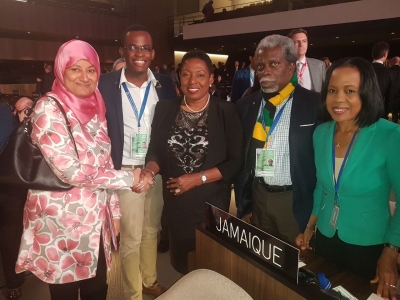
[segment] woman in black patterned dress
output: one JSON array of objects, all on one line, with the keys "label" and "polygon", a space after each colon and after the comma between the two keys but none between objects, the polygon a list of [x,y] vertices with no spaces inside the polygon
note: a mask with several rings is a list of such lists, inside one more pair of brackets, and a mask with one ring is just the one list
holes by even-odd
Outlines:
[{"label": "woman in black patterned dress", "polygon": [[191,50],[183,57],[180,70],[181,86],[184,97],[172,100],[166,100],[158,102],[155,111],[152,127],[151,140],[146,158],[146,167],[142,172],[143,176],[153,177],[158,173],[162,174],[164,202],[169,224],[171,265],[182,274],[187,273],[187,253],[195,248],[195,223],[205,220],[205,202],[208,202],[226,211],[229,209],[232,179],[241,168],[243,163],[243,133],[242,126],[233,104],[209,96],[209,86],[213,83],[212,64],[207,54],[200,50]]}]

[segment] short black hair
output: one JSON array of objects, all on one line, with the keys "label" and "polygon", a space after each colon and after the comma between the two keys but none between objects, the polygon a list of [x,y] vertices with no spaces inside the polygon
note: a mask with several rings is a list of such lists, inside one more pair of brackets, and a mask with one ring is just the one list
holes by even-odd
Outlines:
[{"label": "short black hair", "polygon": [[126,36],[129,32],[138,31],[142,31],[147,32],[150,36],[152,42],[153,44],[153,38],[151,33],[145,26],[138,24],[134,24],[129,26],[125,29],[121,38],[121,43],[122,47],[125,46],[125,42]]},{"label": "short black hair", "polygon": [[288,37],[291,38],[296,34],[301,33],[305,34],[308,39],[308,35],[307,31],[301,28],[296,28],[298,29],[294,29],[289,32]]},{"label": "short black hair", "polygon": [[210,58],[207,53],[206,53],[202,50],[198,49],[194,49],[189,51],[183,56],[183,57],[181,61],[181,65],[184,65],[185,62],[190,59],[199,59],[205,62],[205,63],[210,74],[212,73],[212,62]]},{"label": "short black hair", "polygon": [[384,42],[379,42],[375,44],[372,49],[372,58],[375,59],[379,59],[385,56],[386,53],[388,53],[390,48],[388,43]]},{"label": "short black hair", "polygon": [[331,121],[332,119],[326,108],[326,101],[329,83],[332,74],[335,69],[345,67],[349,67],[357,69],[360,75],[360,80],[359,95],[362,103],[360,111],[356,118],[356,124],[361,128],[371,125],[379,120],[384,114],[383,100],[380,91],[376,75],[371,63],[360,57],[354,57],[352,58],[346,58],[335,61],[327,71],[325,80],[322,87],[321,94],[321,100],[319,110],[319,116],[324,121]]}]

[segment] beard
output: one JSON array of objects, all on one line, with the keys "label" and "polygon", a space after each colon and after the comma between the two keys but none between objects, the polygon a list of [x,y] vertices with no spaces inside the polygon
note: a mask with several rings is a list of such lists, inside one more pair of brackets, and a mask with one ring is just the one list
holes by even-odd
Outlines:
[{"label": "beard", "polygon": [[270,82],[272,81],[264,77],[260,79],[260,83],[262,91],[265,93],[274,93],[278,91],[279,87],[277,84],[276,84],[272,86],[265,86],[264,88],[263,83],[266,82]]}]

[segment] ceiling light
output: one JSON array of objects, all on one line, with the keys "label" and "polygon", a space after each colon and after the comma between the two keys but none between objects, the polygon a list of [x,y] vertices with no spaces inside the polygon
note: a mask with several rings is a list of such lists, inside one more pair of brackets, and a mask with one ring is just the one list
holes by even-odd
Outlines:
[{"label": "ceiling light", "polygon": [[352,42],[353,43],[355,43],[354,39]]},{"label": "ceiling light", "polygon": [[309,44],[312,46],[314,44]]},{"label": "ceiling light", "polygon": [[119,40],[115,39],[115,43],[116,42]]},{"label": "ceiling light", "polygon": [[28,34],[32,33],[28,31],[27,34]]},{"label": "ceiling light", "polygon": [[14,1],[21,2],[27,2],[27,0],[16,0]]},{"label": "ceiling light", "polygon": [[390,33],[393,35],[396,33],[394,32]]},{"label": "ceiling light", "polygon": [[337,40],[339,37],[336,37]]},{"label": "ceiling light", "polygon": [[79,36],[76,36],[76,38],[79,38]]}]

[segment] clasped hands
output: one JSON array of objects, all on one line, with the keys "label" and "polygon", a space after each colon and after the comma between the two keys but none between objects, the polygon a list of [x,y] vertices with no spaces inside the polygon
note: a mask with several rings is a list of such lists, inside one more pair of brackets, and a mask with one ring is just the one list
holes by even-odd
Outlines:
[{"label": "clasped hands", "polygon": [[134,169],[133,174],[134,178],[133,185],[131,188],[132,191],[136,193],[141,193],[147,191],[150,187],[154,185],[155,182],[153,174],[150,170],[146,169],[145,169],[138,168]]}]

